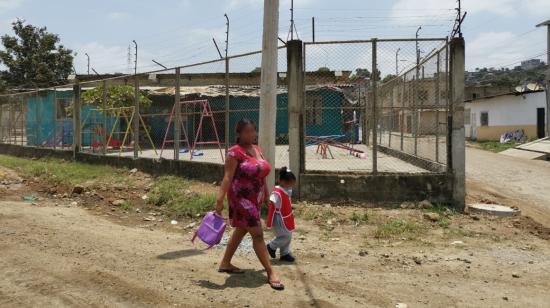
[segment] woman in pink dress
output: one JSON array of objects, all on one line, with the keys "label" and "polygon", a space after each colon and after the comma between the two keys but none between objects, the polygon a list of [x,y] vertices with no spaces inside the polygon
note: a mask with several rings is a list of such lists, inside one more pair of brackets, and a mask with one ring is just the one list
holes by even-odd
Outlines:
[{"label": "woman in pink dress", "polygon": [[264,159],[260,148],[254,144],[257,138],[256,125],[250,120],[243,119],[238,122],[236,129],[237,136],[237,144],[229,149],[226,160],[224,176],[217,199],[215,210],[220,215],[224,206],[223,202],[227,194],[229,209],[229,217],[231,224],[235,229],[229,241],[219,268],[219,272],[234,274],[243,274],[242,270],[231,264],[232,258],[243,238],[247,233],[251,235],[255,252],[268,275],[267,283],[276,290],[283,290],[284,286],[278,278],[272,267],[270,259],[264,240],[260,217],[260,206],[268,201],[269,194],[265,179],[271,170],[269,163]]}]

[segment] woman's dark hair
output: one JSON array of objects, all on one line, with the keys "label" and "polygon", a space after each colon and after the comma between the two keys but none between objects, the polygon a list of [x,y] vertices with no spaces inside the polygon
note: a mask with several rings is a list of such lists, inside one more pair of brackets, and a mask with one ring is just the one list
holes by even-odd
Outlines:
[{"label": "woman's dark hair", "polygon": [[237,144],[240,143],[240,139],[238,136],[248,125],[252,125],[256,130],[256,124],[251,120],[244,118],[242,118],[236,125],[236,132],[237,136],[236,141]]},{"label": "woman's dark hair", "polygon": [[287,167],[283,167],[280,169],[279,176],[279,182],[283,181],[288,182],[296,181],[296,176],[292,173],[291,169],[290,171]]}]

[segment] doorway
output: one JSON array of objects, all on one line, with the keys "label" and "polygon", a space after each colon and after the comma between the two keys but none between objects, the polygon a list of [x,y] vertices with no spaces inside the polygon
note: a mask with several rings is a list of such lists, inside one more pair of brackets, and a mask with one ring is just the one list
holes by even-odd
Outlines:
[{"label": "doorway", "polygon": [[545,108],[537,108],[537,138],[544,138],[545,136]]}]

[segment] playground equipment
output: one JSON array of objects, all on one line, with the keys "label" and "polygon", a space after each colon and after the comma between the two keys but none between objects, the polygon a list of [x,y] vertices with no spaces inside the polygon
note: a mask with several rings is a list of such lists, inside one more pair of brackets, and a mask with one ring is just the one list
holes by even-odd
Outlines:
[{"label": "playground equipment", "polygon": [[[97,108],[89,110],[89,113],[82,123],[82,134],[91,134],[90,146],[94,151],[99,148],[112,149],[119,150],[119,157],[125,148],[133,148],[132,145],[125,145],[131,135],[134,144],[133,146],[137,146],[141,154],[142,151],[139,142],[135,137],[132,129],[131,129],[134,117],[135,117],[135,107],[119,107],[117,108]],[[155,146],[148,129],[141,115],[139,115],[139,121],[145,133],[150,144],[156,155],[158,154]],[[114,117],[114,122],[108,136],[106,134],[106,120],[107,116],[110,120]],[[117,131],[117,127],[121,124],[123,118],[126,123],[126,129],[123,131]],[[90,119],[92,119],[91,128],[88,132],[84,130]],[[101,122],[97,122],[97,116],[99,112],[101,115]],[[116,134],[119,138],[122,134],[122,140],[114,137]]]},{"label": "playground equipment", "polygon": [[[219,149],[222,162],[224,161],[223,153],[212,110],[208,100],[194,100],[186,101],[182,100],[177,104],[180,104],[180,114],[176,114],[176,104],[173,106],[165,132],[163,143],[161,149],[161,156],[167,144],[178,142],[179,144],[183,143],[188,147],[181,152],[185,153],[189,152],[191,161],[195,156],[203,156],[202,152],[196,150],[198,145],[216,145]],[[190,115],[194,115],[195,108],[200,108],[200,118],[198,126],[195,132],[194,137],[191,144],[189,137],[185,123],[184,118]],[[198,141],[203,131],[203,126],[205,119],[210,119],[214,134],[214,140]],[[180,125],[180,136],[174,136],[173,140],[168,139],[170,130],[172,124],[176,125]],[[191,113],[186,112],[189,106],[191,109]]]},{"label": "playground equipment", "polygon": [[330,147],[339,148],[344,150],[349,151],[349,154],[355,157],[363,159],[366,158],[365,152],[354,148],[353,145],[349,146],[342,142],[337,141],[347,137],[345,135],[334,135],[330,136],[306,136],[306,147],[311,146],[317,146],[316,154],[320,154],[323,159],[328,159],[329,154],[332,160],[334,157],[330,148]]}]

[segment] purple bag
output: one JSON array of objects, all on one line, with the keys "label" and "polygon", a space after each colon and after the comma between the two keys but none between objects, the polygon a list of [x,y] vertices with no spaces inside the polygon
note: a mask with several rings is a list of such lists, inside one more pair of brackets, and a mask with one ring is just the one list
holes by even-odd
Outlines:
[{"label": "purple bag", "polygon": [[198,229],[191,240],[194,246],[196,237],[200,239],[209,246],[209,247],[204,250],[209,249],[221,242],[226,226],[224,218],[214,212],[210,212],[205,215]]}]

